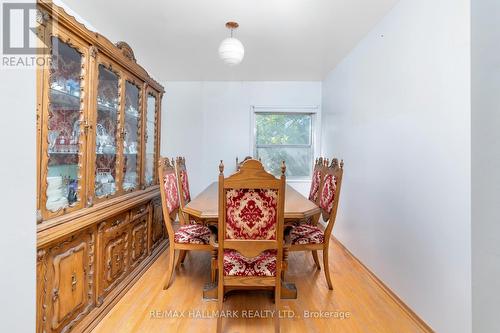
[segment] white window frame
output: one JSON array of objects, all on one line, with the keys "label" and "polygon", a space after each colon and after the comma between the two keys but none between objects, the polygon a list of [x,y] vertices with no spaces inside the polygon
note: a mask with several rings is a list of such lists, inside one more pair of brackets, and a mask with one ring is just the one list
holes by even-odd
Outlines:
[{"label": "white window frame", "polygon": [[[292,113],[301,114],[310,114],[312,122],[311,127],[312,127],[311,132],[312,138],[311,147],[312,149],[311,172],[316,154],[320,151],[320,144],[321,140],[320,135],[321,124],[320,107],[317,105],[295,106],[272,106],[252,105],[250,112],[250,142],[249,155],[253,156],[257,156],[256,131],[256,125],[255,121],[256,119],[255,115],[259,113],[273,113],[294,114]],[[306,177],[296,178],[287,178],[287,182],[305,183],[311,181],[311,175]]]}]

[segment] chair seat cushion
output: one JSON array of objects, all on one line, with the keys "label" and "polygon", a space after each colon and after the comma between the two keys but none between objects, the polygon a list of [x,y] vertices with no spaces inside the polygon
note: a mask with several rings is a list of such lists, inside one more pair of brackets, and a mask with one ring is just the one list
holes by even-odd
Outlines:
[{"label": "chair seat cushion", "polygon": [[174,237],[174,242],[184,244],[209,244],[210,234],[210,229],[204,225],[196,224],[190,224],[188,225],[183,225],[175,232]]},{"label": "chair seat cushion", "polygon": [[224,275],[229,276],[266,276],[270,277],[276,275],[276,262],[277,250],[267,250],[261,253],[256,257],[252,258],[248,258],[242,255],[237,250],[224,250],[224,258],[223,262],[224,266]]},{"label": "chair seat cushion", "polygon": [[292,245],[318,244],[322,244],[324,241],[324,232],[318,227],[314,225],[306,224],[302,224],[298,226],[294,226],[290,232],[290,237]]}]

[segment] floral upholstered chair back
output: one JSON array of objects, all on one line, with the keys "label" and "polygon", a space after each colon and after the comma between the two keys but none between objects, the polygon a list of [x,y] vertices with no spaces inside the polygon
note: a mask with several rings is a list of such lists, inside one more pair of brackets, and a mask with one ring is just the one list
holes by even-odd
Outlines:
[{"label": "floral upholstered chair back", "polygon": [[314,203],[318,203],[320,188],[322,184],[323,177],[325,170],[328,165],[328,159],[320,157],[315,160],[310,190],[308,199]]},{"label": "floral upholstered chair back", "polygon": [[180,207],[180,201],[177,180],[176,174],[174,166],[174,161],[167,158],[160,158],[159,161],[158,171],[163,214],[164,221],[169,235],[174,235],[172,223],[175,219]]},{"label": "floral upholstered chair back", "polygon": [[[263,251],[269,249],[277,250],[283,238],[284,202],[285,189],[284,162],[282,166],[283,173],[280,179],[265,171],[263,166],[259,160],[250,159],[243,163],[239,171],[224,179],[222,161],[220,166],[219,185],[219,227],[219,244],[221,248],[243,251],[241,254],[248,257],[253,257]],[[236,244],[242,244],[244,249],[232,247]],[[261,248],[262,244],[267,244],[271,248]],[[244,253],[249,247],[253,253]]]},{"label": "floral upholstered chair back", "polygon": [[254,189],[246,188],[233,189],[226,190],[226,239],[272,240],[276,240],[278,212],[278,190],[261,188]]},{"label": "floral upholstered chair back", "polygon": [[186,167],[185,158],[183,157],[176,157],[176,167],[177,175],[178,187],[180,191],[180,203],[181,209],[192,200],[191,199],[189,184],[188,175]]},{"label": "floral upholstered chair back", "polygon": [[325,169],[324,176],[319,194],[320,195],[319,204],[324,221],[327,221],[328,225],[325,231],[325,237],[329,237],[332,229],[335,222],[338,206],[342,181],[344,164],[343,160],[339,162],[337,158],[333,158],[331,164]]}]

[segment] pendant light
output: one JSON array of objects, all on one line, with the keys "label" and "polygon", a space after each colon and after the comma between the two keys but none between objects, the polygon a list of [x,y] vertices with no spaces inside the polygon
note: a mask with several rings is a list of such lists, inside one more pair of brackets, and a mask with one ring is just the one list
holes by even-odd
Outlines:
[{"label": "pendant light", "polygon": [[230,66],[238,65],[243,59],[244,55],[244,48],[242,43],[237,39],[233,37],[233,30],[237,29],[239,25],[237,22],[227,22],[225,26],[230,29],[231,33],[230,37],[223,40],[220,45],[218,50],[220,58],[227,64]]}]

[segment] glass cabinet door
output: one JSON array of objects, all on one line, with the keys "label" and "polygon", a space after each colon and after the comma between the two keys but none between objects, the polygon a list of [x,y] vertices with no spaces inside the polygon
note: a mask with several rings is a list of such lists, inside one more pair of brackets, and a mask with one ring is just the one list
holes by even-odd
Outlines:
[{"label": "glass cabinet door", "polygon": [[48,74],[48,91],[46,92],[48,99],[46,115],[44,117],[45,135],[44,149],[48,153],[42,159],[46,179],[45,188],[44,204],[46,211],[53,213],[66,208],[76,206],[81,202],[80,191],[81,185],[80,180],[82,161],[81,149],[84,145],[84,135],[82,135],[83,109],[82,88],[83,84],[84,62],[83,47],[78,48],[69,42],[65,43],[57,37],[51,37],[52,49],[52,58]]},{"label": "glass cabinet door", "polygon": [[126,80],[125,83],[125,98],[124,117],[122,137],[123,137],[123,175],[122,187],[124,191],[130,191],[139,187],[139,175],[140,151],[141,144],[140,140],[141,128],[140,116],[141,118],[140,96],[141,92],[139,87],[130,81]]},{"label": "glass cabinet door", "polygon": [[156,95],[152,93],[148,93],[146,106],[147,108],[146,112],[146,116],[145,157],[145,185],[149,186],[155,183],[155,170],[154,166],[156,146],[155,126],[156,116]]},{"label": "glass cabinet door", "polygon": [[117,192],[116,180],[117,178],[117,161],[118,147],[117,142],[119,119],[119,75],[102,64],[99,64],[98,69],[97,102],[96,112],[95,139],[95,162],[94,185],[94,195],[98,198],[111,196]]}]

